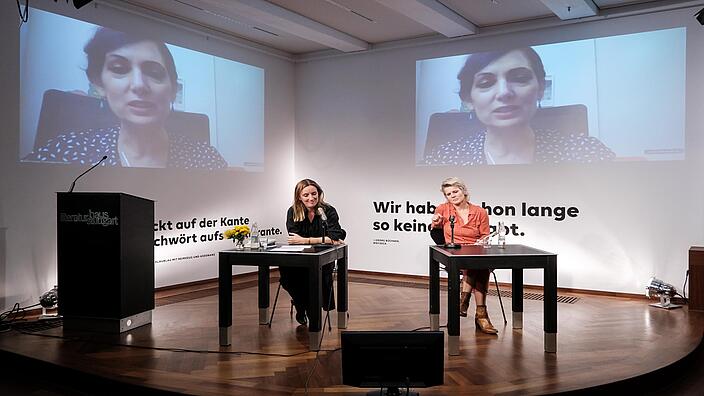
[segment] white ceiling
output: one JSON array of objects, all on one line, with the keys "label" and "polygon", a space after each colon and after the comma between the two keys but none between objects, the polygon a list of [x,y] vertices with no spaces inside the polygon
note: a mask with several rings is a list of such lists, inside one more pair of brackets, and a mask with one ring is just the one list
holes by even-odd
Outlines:
[{"label": "white ceiling", "polygon": [[143,13],[210,32],[296,58],[324,51],[358,52],[403,40],[422,38],[439,38],[481,34],[486,31],[540,23],[542,26],[556,25],[570,21],[629,15],[704,5],[704,1],[670,0],[267,0],[104,0],[100,2],[136,12]]}]

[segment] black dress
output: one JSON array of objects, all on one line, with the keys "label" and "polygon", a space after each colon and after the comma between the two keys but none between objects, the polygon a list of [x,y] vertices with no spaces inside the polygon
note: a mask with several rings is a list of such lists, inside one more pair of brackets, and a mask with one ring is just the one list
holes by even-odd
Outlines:
[{"label": "black dress", "polygon": [[[309,293],[308,269],[304,268],[280,267],[280,281],[282,286],[290,295],[298,312],[308,311],[309,304],[308,291]],[[286,226],[288,233],[294,233],[306,238],[310,237],[315,238],[322,237],[322,220],[317,213],[312,222],[307,218],[297,222],[293,220],[293,207],[289,207],[287,214]],[[335,309],[335,304],[332,285],[332,275],[333,267],[332,263],[322,267],[322,308],[327,311]],[[344,240],[346,236],[346,231],[340,227],[338,212],[330,204],[324,207],[327,218],[326,236],[335,241]]]}]

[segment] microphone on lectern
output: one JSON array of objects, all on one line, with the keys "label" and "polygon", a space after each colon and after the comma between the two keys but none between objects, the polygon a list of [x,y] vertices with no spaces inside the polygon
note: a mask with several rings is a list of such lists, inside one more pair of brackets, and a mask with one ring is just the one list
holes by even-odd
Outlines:
[{"label": "microphone on lectern", "polygon": [[77,177],[72,183],[69,190],[68,191],[69,193],[73,192],[75,185],[77,180],[84,175],[89,172],[96,167],[105,160],[107,159],[107,155],[104,155],[99,161]]}]

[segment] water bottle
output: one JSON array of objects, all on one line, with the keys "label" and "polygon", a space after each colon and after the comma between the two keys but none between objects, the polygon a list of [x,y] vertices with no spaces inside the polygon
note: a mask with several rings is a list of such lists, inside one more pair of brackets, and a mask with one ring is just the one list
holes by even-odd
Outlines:
[{"label": "water bottle", "polygon": [[500,248],[504,248],[505,246],[505,240],[506,230],[503,221],[499,221],[497,228],[498,232],[498,247]]},{"label": "water bottle", "polygon": [[257,223],[253,223],[251,228],[250,235],[250,248],[253,249],[259,249],[259,233]]}]

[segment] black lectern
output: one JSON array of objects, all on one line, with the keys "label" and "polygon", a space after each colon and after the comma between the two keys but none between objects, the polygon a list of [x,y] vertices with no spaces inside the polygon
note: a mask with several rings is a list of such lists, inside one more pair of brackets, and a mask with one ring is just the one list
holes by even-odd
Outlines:
[{"label": "black lectern", "polygon": [[57,193],[57,249],[58,307],[65,329],[120,333],[151,322],[152,310],[154,306],[154,260],[153,237],[154,201],[121,193],[74,193]]}]

